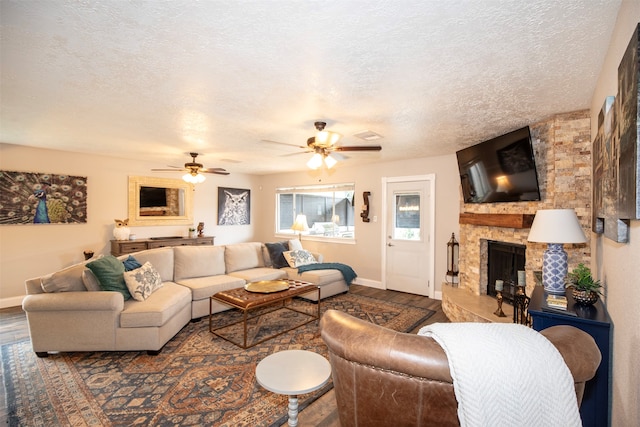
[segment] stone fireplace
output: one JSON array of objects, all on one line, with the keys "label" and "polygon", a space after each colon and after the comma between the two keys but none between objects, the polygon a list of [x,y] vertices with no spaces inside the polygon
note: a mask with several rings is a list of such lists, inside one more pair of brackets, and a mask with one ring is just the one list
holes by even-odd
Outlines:
[{"label": "stone fireplace", "polygon": [[[451,321],[484,321],[460,313],[465,310],[458,307],[451,295],[460,295],[467,299],[469,294],[484,298],[495,308],[495,298],[489,298],[494,284],[489,287],[488,250],[490,240],[524,248],[525,255],[524,269],[526,273],[526,294],[530,296],[535,284],[534,272],[542,269],[542,255],[547,245],[526,241],[537,209],[571,208],[575,210],[586,235],[590,236],[591,224],[591,156],[590,121],[588,110],[556,115],[545,121],[530,125],[542,200],[533,202],[466,204],[461,199],[459,240],[460,244],[459,281],[455,292],[447,292],[448,285],[443,285],[443,310]],[[568,253],[570,268],[581,262],[589,265],[591,254],[589,244],[564,246]],[[485,321],[493,321],[489,313]]]}]

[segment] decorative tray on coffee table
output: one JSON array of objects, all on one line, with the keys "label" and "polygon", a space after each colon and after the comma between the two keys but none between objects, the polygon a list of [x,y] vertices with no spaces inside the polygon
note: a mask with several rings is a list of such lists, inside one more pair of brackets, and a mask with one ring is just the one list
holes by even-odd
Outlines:
[{"label": "decorative tray on coffee table", "polygon": [[265,281],[261,281],[253,282],[249,283],[244,286],[245,290],[250,292],[261,293],[269,293],[278,292],[289,289],[289,282],[285,280],[267,280]]}]

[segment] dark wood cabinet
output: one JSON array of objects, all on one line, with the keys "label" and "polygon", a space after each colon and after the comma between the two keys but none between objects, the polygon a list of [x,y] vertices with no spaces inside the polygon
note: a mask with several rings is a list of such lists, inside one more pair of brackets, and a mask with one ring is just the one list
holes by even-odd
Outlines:
[{"label": "dark wood cabinet", "polygon": [[594,378],[587,382],[580,410],[583,426],[601,427],[610,425],[610,374],[612,339],[612,325],[604,304],[599,300],[592,306],[584,306],[575,303],[570,292],[566,295],[568,303],[566,312],[549,310],[546,304],[546,296],[544,290],[541,286],[537,286],[532,294],[528,310],[533,320],[533,328],[539,331],[555,325],[570,325],[585,331],[593,337],[602,355],[602,360]]},{"label": "dark wood cabinet", "polygon": [[181,237],[175,238],[157,238],[133,240],[111,240],[111,254],[115,256],[136,252],[148,249],[177,246],[214,245],[214,236],[202,236],[204,237],[186,238]]}]

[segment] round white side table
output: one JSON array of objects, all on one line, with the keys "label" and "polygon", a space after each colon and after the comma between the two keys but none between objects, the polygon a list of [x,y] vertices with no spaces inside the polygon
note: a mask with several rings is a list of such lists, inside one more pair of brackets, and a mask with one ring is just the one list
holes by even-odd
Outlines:
[{"label": "round white side table", "polygon": [[331,374],[331,368],[329,362],[322,356],[313,352],[304,350],[286,350],[269,355],[259,362],[256,368],[256,379],[261,386],[272,392],[289,396],[288,417],[288,425],[294,427],[298,425],[298,395],[312,392],[319,389],[327,383]]}]

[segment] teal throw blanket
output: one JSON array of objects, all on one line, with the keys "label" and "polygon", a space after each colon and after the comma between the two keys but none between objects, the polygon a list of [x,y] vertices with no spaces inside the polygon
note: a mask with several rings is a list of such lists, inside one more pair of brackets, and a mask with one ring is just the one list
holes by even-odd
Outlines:
[{"label": "teal throw blanket", "polygon": [[350,285],[353,280],[358,276],[353,269],[349,266],[345,264],[339,263],[315,263],[298,267],[298,274],[301,274],[306,271],[316,270],[335,269],[341,272],[346,283]]}]

